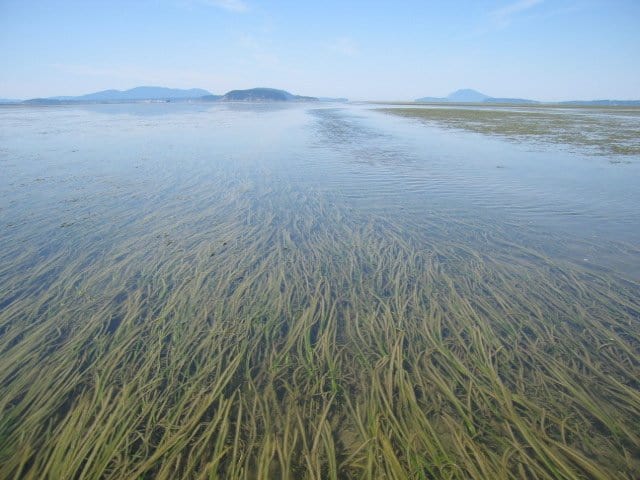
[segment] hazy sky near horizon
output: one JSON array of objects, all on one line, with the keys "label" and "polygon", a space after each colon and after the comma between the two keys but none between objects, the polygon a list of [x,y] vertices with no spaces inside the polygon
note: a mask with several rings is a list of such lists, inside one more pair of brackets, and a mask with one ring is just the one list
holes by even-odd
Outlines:
[{"label": "hazy sky near horizon", "polygon": [[405,100],[425,96],[443,96],[459,88],[473,88],[492,96],[549,100],[611,98],[640,99],[640,0],[566,0],[372,1],[152,0],[82,0],[0,0],[0,98],[23,98],[79,94],[112,88],[125,89],[146,84],[182,88],[200,87],[217,94],[236,88],[263,86],[282,88],[301,95],[343,96],[355,99]]}]

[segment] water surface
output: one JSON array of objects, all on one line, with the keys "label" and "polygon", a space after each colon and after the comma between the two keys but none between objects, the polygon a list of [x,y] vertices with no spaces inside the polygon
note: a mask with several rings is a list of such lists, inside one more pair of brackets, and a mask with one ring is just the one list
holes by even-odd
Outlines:
[{"label": "water surface", "polygon": [[605,155],[557,142],[517,141],[392,116],[371,105],[142,104],[39,107],[12,106],[0,108],[0,411],[0,476],[75,478],[265,478],[578,478],[637,477],[640,473],[640,395],[637,379],[640,375],[640,157]]}]

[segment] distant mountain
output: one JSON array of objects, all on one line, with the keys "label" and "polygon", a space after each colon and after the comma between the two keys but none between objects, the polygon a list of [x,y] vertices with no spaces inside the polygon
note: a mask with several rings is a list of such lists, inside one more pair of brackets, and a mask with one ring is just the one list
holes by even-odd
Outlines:
[{"label": "distant mountain", "polygon": [[470,89],[463,89],[455,91],[446,97],[425,97],[416,99],[416,102],[427,103],[513,103],[525,104],[539,103],[532,100],[516,98],[500,98],[490,97],[478,91]]},{"label": "distant mountain", "polygon": [[484,101],[490,97],[477,91],[470,89],[462,89],[456,91],[452,93],[447,97],[448,101],[454,102],[467,103],[479,103]]},{"label": "distant mountain", "polygon": [[33,99],[26,100],[20,103],[23,103],[21,104],[36,105],[58,105],[66,103],[69,103],[62,100],[50,98],[35,98]]},{"label": "distant mountain", "polygon": [[207,95],[211,93],[202,89],[176,89],[152,86],[142,86],[123,91],[115,90],[108,90],[97,92],[75,97],[51,97],[51,99],[65,101],[95,102],[116,101],[132,101],[155,100],[172,100],[195,99]]},{"label": "distant mountain", "polygon": [[414,100],[420,103],[479,103],[502,104],[545,104],[575,106],[640,106],[640,100],[602,100],[543,102],[528,99],[518,98],[512,98],[490,97],[477,91],[470,89],[463,89],[455,91],[446,97],[424,97]]},{"label": "distant mountain", "polygon": [[0,104],[14,104],[19,103],[23,100],[0,98]]},{"label": "distant mountain", "polygon": [[265,102],[318,101],[319,98],[294,95],[286,91],[270,88],[252,88],[254,89],[240,90],[233,90],[222,96],[219,100],[225,102]]},{"label": "distant mountain", "polygon": [[44,98],[37,98],[24,101],[25,104],[51,105],[63,103],[105,103],[128,102],[151,101],[176,101],[193,100],[212,95],[207,90],[194,88],[195,89],[176,89],[152,86],[143,86],[124,91],[114,90],[106,90],[79,96],[60,96]]},{"label": "distant mountain", "polygon": [[[245,90],[232,90],[223,95],[215,95],[205,90],[196,88],[187,90],[150,86],[143,86],[124,91],[114,90],[106,90],[79,96],[59,96],[44,98],[36,98],[23,101],[17,101],[17,103],[36,105],[51,105],[85,103],[110,103],[186,101],[213,102],[306,102],[312,101],[316,102],[321,100],[315,97],[294,95],[286,91],[270,88],[256,88]],[[347,102],[347,98],[323,98],[322,101],[337,102]]]},{"label": "distant mountain", "polygon": [[472,103],[479,103],[484,101],[490,97],[472,89],[462,89],[451,93],[446,97],[425,97],[415,100],[418,102],[423,102],[436,103],[449,102]]}]

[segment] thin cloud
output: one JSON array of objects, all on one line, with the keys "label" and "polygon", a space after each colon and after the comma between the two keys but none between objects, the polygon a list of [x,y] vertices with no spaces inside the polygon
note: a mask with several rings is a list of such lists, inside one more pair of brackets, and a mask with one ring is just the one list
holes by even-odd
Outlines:
[{"label": "thin cloud", "polygon": [[545,0],[520,0],[492,11],[491,11],[489,15],[493,22],[500,27],[504,27],[508,26],[516,15],[526,11],[542,3]]}]

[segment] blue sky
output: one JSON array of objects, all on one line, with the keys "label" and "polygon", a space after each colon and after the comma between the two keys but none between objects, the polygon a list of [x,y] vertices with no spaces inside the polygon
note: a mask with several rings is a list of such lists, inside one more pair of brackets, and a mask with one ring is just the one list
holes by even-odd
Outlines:
[{"label": "blue sky", "polygon": [[125,89],[140,85],[157,85],[181,88],[200,87],[219,94],[235,88],[266,86],[286,89],[296,94],[389,100],[413,99],[422,96],[443,96],[458,88],[473,88],[493,96],[523,97],[544,100],[611,98],[640,99],[640,0],[588,0],[368,1],[157,0],[0,0],[0,97],[11,98],[82,94],[109,88]]}]

